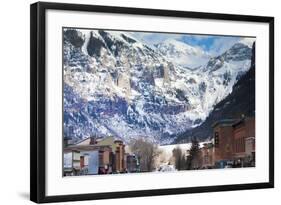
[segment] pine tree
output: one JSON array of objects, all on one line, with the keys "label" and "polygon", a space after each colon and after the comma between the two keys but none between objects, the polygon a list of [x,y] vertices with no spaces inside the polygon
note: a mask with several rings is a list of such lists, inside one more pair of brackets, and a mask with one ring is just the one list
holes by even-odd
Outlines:
[{"label": "pine tree", "polygon": [[198,161],[199,147],[199,143],[197,139],[195,137],[193,140],[192,138],[192,143],[191,147],[189,151],[189,155],[187,156],[186,165],[186,169],[191,170],[189,169],[193,169],[196,162],[197,161]]}]

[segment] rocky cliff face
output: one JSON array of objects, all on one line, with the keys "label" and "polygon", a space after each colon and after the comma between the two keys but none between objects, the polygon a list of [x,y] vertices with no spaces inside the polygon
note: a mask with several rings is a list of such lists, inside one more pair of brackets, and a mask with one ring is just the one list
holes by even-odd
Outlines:
[{"label": "rocky cliff face", "polygon": [[195,137],[200,140],[204,140],[208,138],[212,138],[212,134],[213,132],[212,128],[212,124],[219,120],[224,119],[238,119],[242,116],[255,116],[255,44],[253,44],[250,55],[248,51],[247,52],[248,56],[252,56],[251,57],[251,65],[249,71],[239,79],[235,85],[234,84],[233,90],[227,97],[214,106],[213,110],[206,119],[201,125],[193,129],[187,131],[181,134],[175,139],[175,143],[189,142],[193,138],[191,137]]},{"label": "rocky cliff face", "polygon": [[[249,70],[251,59],[251,48],[240,42],[220,56],[210,59],[204,64],[196,68],[190,69],[185,65],[174,63],[169,52],[164,52],[170,47],[151,47],[143,43],[129,34],[124,32],[96,30],[82,30],[64,29],[64,135],[76,138],[83,138],[93,135],[105,136],[113,135],[127,141],[132,138],[145,137],[162,144],[173,142],[176,136],[201,124],[207,117],[215,105],[226,97],[231,92],[236,81]],[[188,52],[176,45],[180,42],[169,41],[169,45],[174,42],[174,53],[180,53]]]}]

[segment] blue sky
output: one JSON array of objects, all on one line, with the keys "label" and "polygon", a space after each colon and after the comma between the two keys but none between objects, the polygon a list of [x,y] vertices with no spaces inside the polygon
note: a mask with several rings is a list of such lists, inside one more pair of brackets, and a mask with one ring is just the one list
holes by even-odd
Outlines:
[{"label": "blue sky", "polygon": [[182,34],[178,34],[156,33],[132,32],[132,35],[142,40],[148,44],[156,44],[161,42],[167,39],[175,39],[196,47],[200,47],[200,48],[214,56],[219,55],[231,47],[231,46],[240,41],[244,39],[240,37],[225,36],[203,35]]}]

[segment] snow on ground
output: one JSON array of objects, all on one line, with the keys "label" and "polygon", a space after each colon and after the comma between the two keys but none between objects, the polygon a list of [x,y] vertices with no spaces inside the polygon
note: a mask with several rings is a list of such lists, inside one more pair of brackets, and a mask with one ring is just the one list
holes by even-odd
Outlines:
[{"label": "snow on ground", "polygon": [[[172,157],[172,153],[174,149],[179,147],[180,148],[184,151],[189,150],[190,150],[190,149],[192,145],[192,143],[186,143],[184,144],[177,144],[167,145],[163,145],[159,146],[159,149],[164,152],[165,152],[165,153],[169,159],[169,157]],[[204,142],[200,142],[199,145],[200,148],[203,147],[204,144],[210,142],[208,141]]]},{"label": "snow on ground", "polygon": [[[184,144],[178,144],[166,145],[162,145],[158,147],[162,150],[163,150],[168,153],[172,153],[173,149],[177,148],[178,147],[182,149],[183,150],[189,150],[191,147],[192,143],[186,143]],[[199,142],[200,147],[202,147],[204,143],[207,143],[205,142],[201,142],[200,144]]]}]

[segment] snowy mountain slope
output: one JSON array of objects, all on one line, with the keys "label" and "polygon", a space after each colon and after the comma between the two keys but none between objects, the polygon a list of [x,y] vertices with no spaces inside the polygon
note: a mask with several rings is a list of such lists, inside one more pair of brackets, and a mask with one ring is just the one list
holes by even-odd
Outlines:
[{"label": "snowy mountain slope", "polygon": [[207,52],[198,47],[194,47],[180,41],[173,39],[168,39],[158,44],[154,45],[158,51],[162,54],[170,61],[177,65],[185,67],[192,69],[196,68],[196,67],[204,65],[209,60],[210,56]]},{"label": "snowy mountain slope", "polygon": [[238,78],[244,74],[250,67],[251,49],[246,45],[242,43],[233,47],[220,56],[209,60],[206,64],[197,69],[191,70],[175,63],[156,48],[151,48],[124,32],[96,30],[73,30],[65,29],[64,34],[64,126],[65,136],[77,138],[84,138],[93,135],[105,136],[113,135],[129,142],[130,138],[146,137],[157,142],[164,144],[170,143],[177,134],[197,126],[203,122],[215,105],[229,94]]},{"label": "snowy mountain slope", "polygon": [[248,117],[255,116],[255,45],[252,48],[252,57],[251,64],[250,68],[245,75],[241,76],[237,83],[233,87],[233,91],[224,99],[214,106],[214,109],[210,113],[206,119],[202,124],[191,130],[187,130],[187,131],[177,136],[174,143],[180,143],[187,142],[191,141],[192,137],[196,137],[199,140],[211,138],[213,133],[212,126],[216,121],[223,119],[239,119],[243,115]]}]

